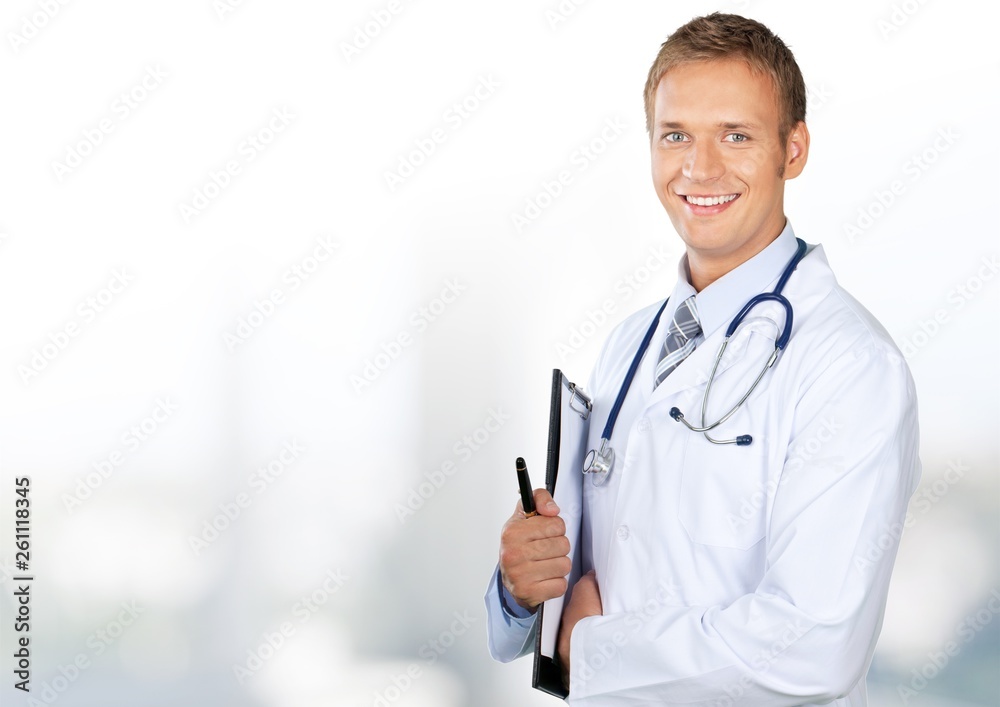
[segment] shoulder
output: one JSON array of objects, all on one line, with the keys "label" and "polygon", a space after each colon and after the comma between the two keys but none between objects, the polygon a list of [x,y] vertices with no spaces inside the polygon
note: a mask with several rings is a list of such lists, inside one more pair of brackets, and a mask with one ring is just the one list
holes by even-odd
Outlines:
[{"label": "shoulder", "polygon": [[664,303],[665,299],[660,299],[632,313],[614,327],[605,340],[591,376],[591,389],[595,388],[608,374],[609,368],[617,368],[625,357],[631,358],[637,350],[654,317]]},{"label": "shoulder", "polygon": [[883,377],[885,386],[901,386],[912,392],[913,384],[905,358],[889,333],[873,314],[837,282],[820,245],[800,264],[801,272],[788,282],[787,295],[793,307],[794,325],[786,353],[790,361],[788,367],[798,369],[800,381],[806,383],[825,373],[840,370],[846,375],[862,367]]}]

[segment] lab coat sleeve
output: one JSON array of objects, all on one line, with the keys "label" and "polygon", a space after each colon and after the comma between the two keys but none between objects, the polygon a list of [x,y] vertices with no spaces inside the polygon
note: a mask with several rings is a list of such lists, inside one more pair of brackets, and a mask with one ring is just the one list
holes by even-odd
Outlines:
[{"label": "lab coat sleeve", "polygon": [[[587,617],[576,624],[571,637],[570,704],[608,706],[650,704],[787,706],[827,702],[847,694],[866,673],[881,625],[890,576],[909,499],[919,478],[917,410],[913,383],[902,356],[888,344],[874,342],[865,348],[836,356],[815,378],[782,392],[790,401],[781,412],[793,420],[785,433],[789,449],[769,497],[769,515],[765,536],[765,572],[756,589],[726,605],[659,607],[657,611]],[[814,450],[808,459],[796,449]]]},{"label": "lab coat sleeve", "polygon": [[492,576],[485,595],[485,600],[488,618],[487,629],[489,651],[494,660],[506,663],[532,652],[535,640],[535,614],[525,614],[526,610],[522,610],[515,615],[509,596],[501,582],[498,566]]}]

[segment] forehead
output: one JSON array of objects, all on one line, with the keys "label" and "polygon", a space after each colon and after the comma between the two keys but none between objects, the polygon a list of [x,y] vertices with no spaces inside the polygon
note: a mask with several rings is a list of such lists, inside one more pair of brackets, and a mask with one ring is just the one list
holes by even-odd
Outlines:
[{"label": "forehead", "polygon": [[777,128],[779,119],[778,102],[773,82],[769,76],[752,71],[745,61],[735,59],[683,63],[668,70],[661,78],[654,97],[654,122],[691,123],[707,122],[714,124],[721,122],[739,122],[754,123]]}]

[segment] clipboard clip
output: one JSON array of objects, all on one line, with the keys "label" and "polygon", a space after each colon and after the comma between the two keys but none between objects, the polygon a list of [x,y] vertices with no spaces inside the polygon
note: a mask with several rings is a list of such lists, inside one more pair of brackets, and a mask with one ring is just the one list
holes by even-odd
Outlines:
[{"label": "clipboard clip", "polygon": [[[568,385],[571,395],[568,404],[570,408],[579,414],[585,420],[587,420],[592,410],[592,400],[571,381]],[[576,406],[575,404],[578,400],[581,407]]]}]

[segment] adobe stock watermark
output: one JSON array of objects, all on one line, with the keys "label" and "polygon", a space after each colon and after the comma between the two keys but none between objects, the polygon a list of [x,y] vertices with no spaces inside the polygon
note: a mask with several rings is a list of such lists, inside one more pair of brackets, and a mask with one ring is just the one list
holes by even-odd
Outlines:
[{"label": "adobe stock watermark", "polygon": [[8,562],[8,560],[0,558],[0,585],[12,578],[15,572],[15,566],[12,562]]},{"label": "adobe stock watermark", "polygon": [[255,299],[248,313],[237,318],[234,330],[223,332],[223,339],[229,353],[234,353],[238,347],[246,343],[259,328],[274,315],[278,308],[286,302],[286,294],[296,291],[326,263],[331,259],[340,246],[332,237],[320,235],[315,240],[316,245],[296,262],[285,270],[280,281],[286,288],[274,286],[263,299]]},{"label": "adobe stock watermark", "polygon": [[75,307],[73,316],[64,325],[48,334],[45,342],[30,351],[26,362],[18,365],[17,372],[26,386],[60,356],[68,347],[72,341],[97,319],[98,315],[107,310],[126,289],[135,278],[124,267],[113,270],[106,284],[95,293],[86,297]]},{"label": "adobe stock watermark", "polygon": [[883,39],[887,40],[909,22],[927,2],[929,0],[903,0],[903,2],[893,4],[887,17],[879,18],[876,23],[876,25]]},{"label": "adobe stock watermark", "polygon": [[570,693],[578,692],[600,671],[606,669],[619,654],[649,622],[655,618],[664,608],[677,605],[679,585],[660,581],[652,594],[641,607],[626,614],[624,624],[628,631],[615,631],[609,640],[599,642],[583,657],[571,656]]},{"label": "adobe stock watermark", "polygon": [[61,183],[68,176],[74,173],[116,129],[133,115],[163,83],[168,75],[158,63],[145,66],[145,73],[135,84],[120,93],[110,104],[108,114],[96,121],[93,125],[82,130],[80,139],[65,148],[62,161],[53,160],[51,166],[57,181]]},{"label": "adobe stock watermark", "polygon": [[398,155],[396,167],[384,171],[383,177],[390,192],[393,192],[416,174],[419,168],[427,162],[449,138],[471,119],[496,92],[502,85],[490,74],[478,76],[475,88],[444,110],[440,123],[423,136],[413,140],[414,148]]},{"label": "adobe stock watermark", "polygon": [[207,177],[202,180],[200,185],[193,189],[190,201],[181,200],[176,206],[185,225],[190,225],[192,220],[203,214],[232,184],[239,175],[262,154],[268,150],[279,135],[283,134],[297,117],[286,105],[271,110],[271,116],[256,130],[247,135],[239,141],[234,155],[224,161],[221,168],[209,171]]},{"label": "adobe stock watermark", "polygon": [[560,0],[558,3],[550,7],[545,10],[545,18],[551,30],[557,30],[573,16],[579,8],[587,3],[587,0]]},{"label": "adobe stock watermark", "polygon": [[594,163],[624,133],[624,127],[620,118],[615,117],[606,119],[603,126],[594,137],[581,144],[571,153],[566,166],[558,171],[551,179],[544,179],[534,194],[525,198],[524,208],[510,212],[511,221],[516,233],[521,234],[527,226],[536,221],[565,191],[573,182],[576,177]]},{"label": "adobe stock watermark", "polygon": [[897,693],[902,700],[907,705],[937,677],[963,649],[967,644],[974,640],[979,633],[991,623],[1000,611],[1000,589],[994,588],[984,606],[972,614],[966,615],[955,628],[954,637],[943,644],[939,650],[928,652],[926,661],[921,665],[911,670],[911,677],[908,683],[897,683]]},{"label": "adobe stock watermark", "polygon": [[[769,497],[773,497],[779,487],[804,468],[809,463],[826,465],[820,453],[845,427],[831,416],[823,416],[803,439],[797,439],[791,446],[781,473],[775,477],[771,477],[749,496],[741,498],[738,513],[729,512],[726,516],[727,522],[732,530],[739,531],[752,520],[757,520]],[[842,471],[842,467],[834,467],[830,469],[835,473]]]},{"label": "adobe stock watermark", "polygon": [[212,7],[217,17],[220,21],[224,21],[228,15],[236,11],[236,10],[244,5],[246,0],[213,0]]},{"label": "adobe stock watermark", "polygon": [[811,84],[806,86],[806,98],[808,109],[808,114],[811,120],[834,96],[833,93],[827,90],[826,86],[822,84],[817,85]]},{"label": "adobe stock watermark", "polygon": [[295,635],[296,628],[305,624],[325,606],[343,587],[351,577],[341,568],[332,568],[326,572],[317,588],[308,594],[300,597],[293,605],[291,611],[292,619],[283,621],[273,630],[266,630],[262,633],[260,642],[246,650],[246,659],[240,663],[235,663],[231,666],[237,682],[242,685],[256,674],[272,658],[283,648],[287,641]]},{"label": "adobe stock watermark", "polygon": [[341,41],[339,48],[345,61],[350,64],[368,48],[378,36],[389,27],[406,6],[413,4],[411,0],[389,0],[385,7],[376,9],[370,12],[368,18],[354,27],[349,41]]},{"label": "adobe stock watermark", "polygon": [[214,543],[251,505],[255,497],[263,493],[294,464],[306,450],[294,437],[286,443],[278,454],[265,465],[261,466],[247,477],[246,484],[254,495],[246,491],[239,491],[232,501],[226,501],[217,505],[219,512],[203,522],[201,530],[197,535],[188,535],[188,543],[196,558]]},{"label": "adobe stock watermark", "polygon": [[652,279],[653,275],[666,265],[670,265],[675,257],[662,245],[650,246],[642,263],[616,281],[612,287],[613,296],[606,297],[599,304],[587,309],[582,319],[571,325],[567,338],[554,343],[555,351],[561,362],[565,363],[572,355],[582,350],[593,337],[602,332],[611,317],[622,303],[626,302]]},{"label": "adobe stock watermark", "polygon": [[417,653],[423,660],[423,664],[415,662],[409,664],[404,672],[390,674],[388,685],[383,689],[374,693],[372,707],[389,707],[397,702],[424,674],[424,666],[431,666],[438,660],[467,633],[469,629],[478,620],[467,610],[461,612],[456,611],[452,613],[453,618],[448,627],[441,631],[437,636],[426,641],[418,648]]},{"label": "adobe stock watermark", "polygon": [[715,702],[716,707],[732,707],[742,704],[740,701],[746,691],[754,682],[756,678],[769,672],[786,650],[811,629],[813,625],[805,626],[801,618],[786,621],[781,633],[772,643],[757,651],[748,662],[749,666],[754,670],[754,674],[744,673],[736,682],[725,685],[723,689],[726,695]]},{"label": "adobe stock watermark", "polygon": [[10,46],[14,54],[18,53],[39,35],[41,31],[51,23],[56,16],[60,14],[63,7],[68,4],[70,0],[37,0],[38,10],[23,16],[17,29],[8,32],[7,37]]},{"label": "adobe stock watermark", "polygon": [[950,307],[942,307],[935,310],[932,315],[917,322],[917,331],[903,338],[899,345],[900,349],[906,359],[911,360],[936,337],[940,334],[951,321],[954,314],[960,311],[970,302],[975,299],[994,278],[1000,269],[1000,255],[982,256],[976,270],[962,282],[951,289],[945,298]]},{"label": "adobe stock watermark", "polygon": [[380,378],[403,353],[406,349],[413,345],[418,337],[426,332],[432,323],[438,320],[450,306],[456,302],[459,296],[468,288],[456,278],[447,278],[439,294],[412,312],[408,319],[411,328],[403,328],[389,340],[381,344],[377,353],[364,361],[360,373],[350,374],[349,380],[355,392],[359,394]]},{"label": "adobe stock watermark", "polygon": [[908,185],[915,183],[940,160],[943,155],[950,150],[960,136],[953,128],[940,128],[932,141],[920,151],[912,153],[901,169],[903,178],[896,178],[882,188],[875,190],[871,199],[857,209],[857,217],[852,221],[844,221],[843,226],[844,234],[851,244],[866,233],[875,223],[886,215],[903,195],[907,193]]},{"label": "adobe stock watermark", "polygon": [[[107,651],[144,612],[145,608],[137,604],[136,599],[129,602],[122,602],[116,617],[89,635],[85,641],[86,650],[78,652],[68,664],[57,664],[59,675],[42,682],[40,688],[30,690],[38,695],[29,695],[25,707],[47,707],[57,702],[70,688],[93,664],[93,660]],[[14,652],[15,659],[18,653]]]},{"label": "adobe stock watermark", "polygon": [[925,514],[946,496],[954,485],[965,478],[967,472],[972,471],[971,467],[966,466],[959,460],[950,460],[942,476],[931,483],[921,485],[910,500],[909,507],[902,521],[890,525],[877,539],[870,541],[862,553],[854,557],[854,567],[860,572],[867,572],[878,564],[889,550],[894,552],[905,530],[913,526],[921,515]]},{"label": "adobe stock watermark", "polygon": [[154,409],[137,423],[132,425],[119,436],[119,446],[103,458],[92,463],[93,470],[77,478],[73,493],[63,493],[61,499],[70,516],[103,485],[124,463],[129,453],[134,453],[146,442],[152,438],[161,427],[177,410],[177,405],[171,402],[169,396],[165,399],[157,397]]},{"label": "adobe stock watermark", "polygon": [[489,409],[483,423],[454,443],[452,450],[452,458],[445,460],[439,467],[424,474],[425,480],[410,489],[406,496],[404,503],[395,503],[394,510],[401,525],[408,519],[421,509],[459,470],[454,458],[467,463],[476,452],[483,448],[511,417],[501,406]]}]

